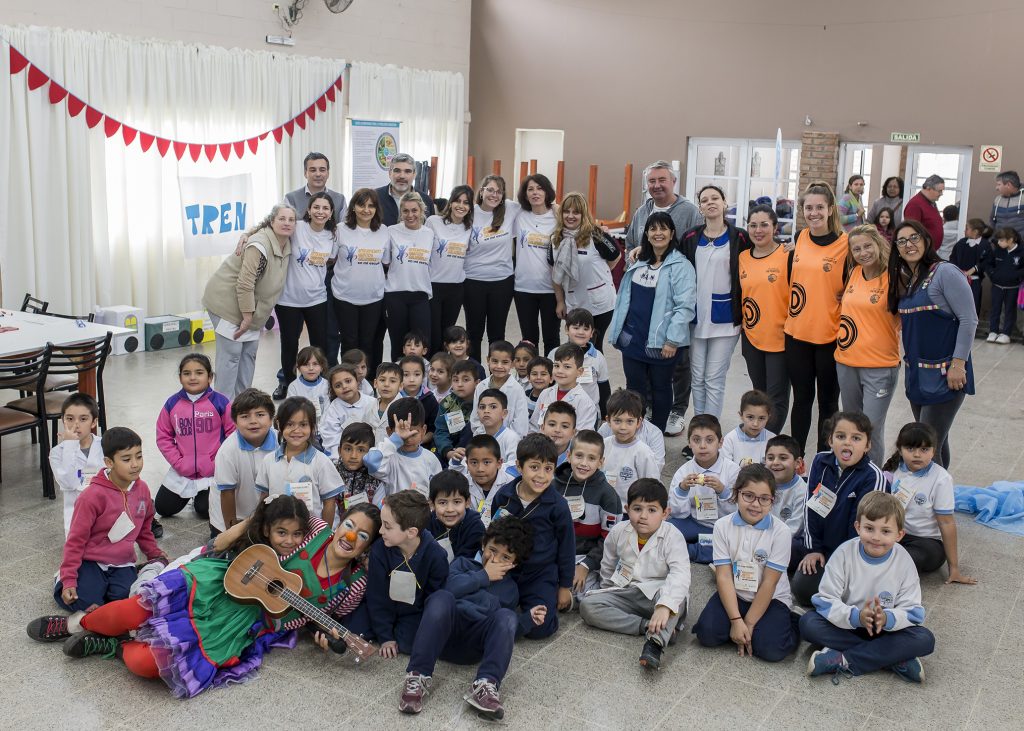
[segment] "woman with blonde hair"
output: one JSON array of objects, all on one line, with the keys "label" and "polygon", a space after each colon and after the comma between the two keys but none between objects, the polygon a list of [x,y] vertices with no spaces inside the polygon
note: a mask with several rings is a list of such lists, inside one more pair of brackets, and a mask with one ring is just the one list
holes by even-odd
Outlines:
[{"label": "woman with blonde hair", "polygon": [[429,344],[431,336],[431,315],[429,301],[432,296],[432,283],[430,265],[436,237],[432,228],[424,226],[426,215],[425,202],[418,192],[409,191],[401,197],[399,208],[400,223],[388,227],[389,245],[389,265],[384,293],[384,302],[391,345],[391,360],[396,363],[402,356],[406,335],[413,332]]},{"label": "woman with blonde hair", "polygon": [[873,224],[863,224],[848,231],[850,273],[843,295],[835,357],[843,411],[860,411],[869,417],[873,427],[869,456],[878,467],[882,466],[886,444],[884,438],[885,419],[899,376],[899,318],[890,311],[888,302],[890,245]]},{"label": "woman with blonde hair", "polygon": [[561,320],[570,310],[580,308],[587,310],[594,316],[595,324],[593,343],[596,348],[603,351],[603,339],[614,312],[616,293],[611,272],[622,256],[618,247],[599,227],[590,212],[586,199],[581,193],[573,192],[565,196],[558,212],[556,225],[551,237],[552,278],[556,301],[556,313]]}]

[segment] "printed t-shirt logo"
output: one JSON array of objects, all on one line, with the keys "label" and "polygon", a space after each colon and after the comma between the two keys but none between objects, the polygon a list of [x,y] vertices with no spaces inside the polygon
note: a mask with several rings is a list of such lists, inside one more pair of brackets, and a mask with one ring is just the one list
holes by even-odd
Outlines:
[{"label": "printed t-shirt logo", "polygon": [[837,344],[840,350],[847,350],[856,342],[858,335],[858,329],[855,322],[848,316],[844,314],[840,318],[839,331],[837,339]]}]

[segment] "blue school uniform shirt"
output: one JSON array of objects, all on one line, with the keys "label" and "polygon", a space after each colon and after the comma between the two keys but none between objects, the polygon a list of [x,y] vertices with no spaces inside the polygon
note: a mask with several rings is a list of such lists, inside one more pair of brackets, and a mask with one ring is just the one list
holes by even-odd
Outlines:
[{"label": "blue school uniform shirt", "polygon": [[428,530],[439,542],[446,538],[450,539],[455,559],[464,558],[472,559],[479,553],[485,529],[479,513],[471,509],[467,509],[463,519],[450,530],[436,517],[436,513],[432,511]]},{"label": "blue school uniform shirt", "polygon": [[[371,627],[378,641],[382,643],[395,640],[395,625],[405,617],[417,618],[421,615],[426,597],[441,588],[447,580],[449,571],[447,554],[427,530],[421,534],[421,544],[407,562],[399,548],[386,546],[382,540],[375,541],[370,553],[368,586],[365,597],[370,616]],[[390,575],[400,567],[405,571],[412,569],[418,585],[413,605],[395,601],[389,597]]]},{"label": "blue school uniform shirt", "polygon": [[490,522],[508,514],[529,522],[534,528],[534,546],[529,560],[521,564],[516,571],[519,576],[528,580],[536,578],[558,582],[558,587],[571,588],[575,570],[575,536],[572,518],[566,501],[551,485],[528,505],[524,506],[518,495],[517,489],[520,478],[501,487],[490,504]]},{"label": "blue school uniform shirt", "polygon": [[814,459],[807,480],[808,500],[812,497],[816,489],[821,485],[836,493],[835,503],[827,516],[823,517],[805,505],[804,545],[808,552],[822,552],[827,559],[843,542],[857,537],[854,525],[858,505],[862,497],[872,491],[888,491],[887,481],[880,469],[871,462],[867,454],[855,465],[841,471],[834,452],[819,452]]}]

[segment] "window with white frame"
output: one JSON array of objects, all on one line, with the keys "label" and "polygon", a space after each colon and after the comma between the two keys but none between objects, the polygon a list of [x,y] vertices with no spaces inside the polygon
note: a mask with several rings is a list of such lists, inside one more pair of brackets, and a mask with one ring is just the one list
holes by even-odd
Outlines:
[{"label": "window with white frame", "polygon": [[728,204],[727,219],[741,227],[746,225],[747,213],[750,208],[761,203],[772,204],[779,218],[778,235],[784,239],[792,238],[798,189],[801,141],[783,140],[777,166],[776,141],[764,139],[706,138],[690,138],[688,146],[686,196],[695,202],[697,193],[704,185],[715,184],[725,191]]}]

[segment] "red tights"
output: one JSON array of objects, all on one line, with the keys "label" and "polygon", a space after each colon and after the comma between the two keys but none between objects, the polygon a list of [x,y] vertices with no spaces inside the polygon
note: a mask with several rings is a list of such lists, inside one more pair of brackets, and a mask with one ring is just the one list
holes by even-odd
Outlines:
[{"label": "red tights", "polygon": [[[144,608],[135,596],[102,605],[82,618],[81,626],[91,632],[111,637],[115,637],[137,629],[152,616],[150,611]],[[138,676],[148,678],[159,678],[159,672],[156,661],[148,644],[132,640],[121,643],[121,658],[128,669]]]}]

